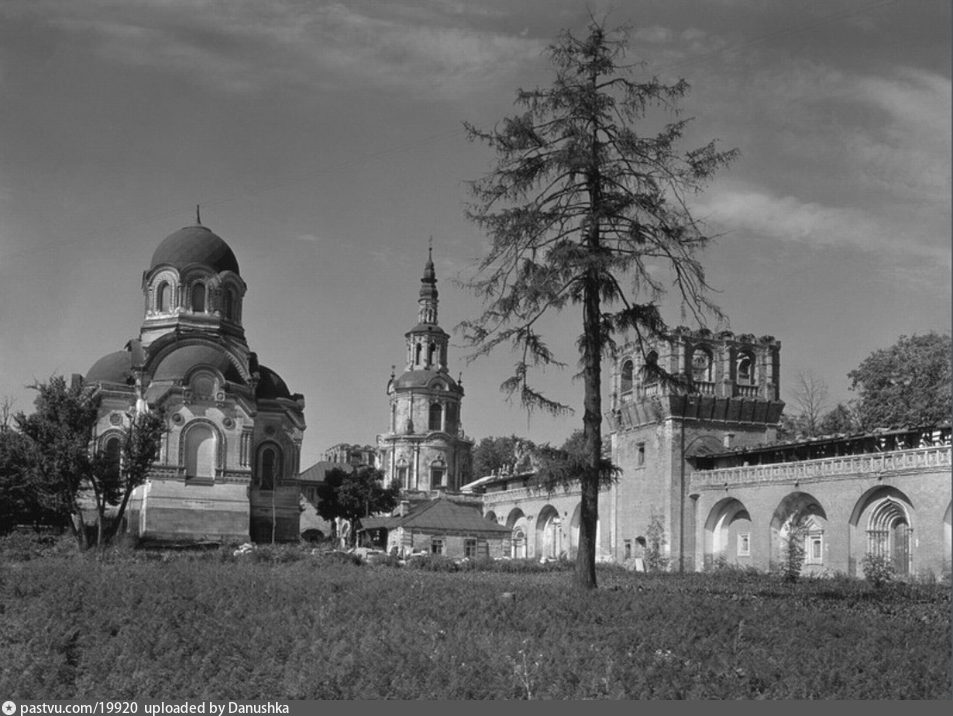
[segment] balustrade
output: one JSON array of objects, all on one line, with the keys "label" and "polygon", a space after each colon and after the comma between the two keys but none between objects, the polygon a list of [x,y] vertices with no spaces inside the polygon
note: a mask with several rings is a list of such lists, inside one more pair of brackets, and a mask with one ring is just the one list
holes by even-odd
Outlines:
[{"label": "balustrade", "polygon": [[842,456],[794,462],[735,467],[693,472],[691,476],[692,486],[696,488],[722,487],[726,484],[753,484],[767,482],[793,482],[808,478],[939,467],[951,465],[951,446],[940,446],[873,454]]}]

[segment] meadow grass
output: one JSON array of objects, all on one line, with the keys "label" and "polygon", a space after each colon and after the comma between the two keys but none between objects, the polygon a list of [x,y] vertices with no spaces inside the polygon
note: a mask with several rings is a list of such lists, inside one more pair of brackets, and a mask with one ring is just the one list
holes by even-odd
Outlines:
[{"label": "meadow grass", "polygon": [[235,558],[230,551],[202,554],[111,551],[101,555],[58,549],[51,553],[7,552],[0,568],[0,696],[16,699],[552,699],[849,699],[949,698],[951,694],[950,588],[946,585],[891,584],[877,590],[861,580],[807,579],[791,585],[771,576],[740,572],[645,575],[608,567],[599,569],[600,589],[578,592],[566,568],[508,565],[509,571],[458,571],[356,564],[342,555],[311,554],[301,549],[265,550]]}]

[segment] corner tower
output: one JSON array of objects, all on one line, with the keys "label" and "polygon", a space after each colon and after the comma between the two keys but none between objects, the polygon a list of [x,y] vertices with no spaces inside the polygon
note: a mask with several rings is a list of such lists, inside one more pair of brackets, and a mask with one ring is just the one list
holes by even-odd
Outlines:
[{"label": "corner tower", "polygon": [[[673,569],[694,570],[695,497],[688,490],[693,458],[737,447],[750,447],[774,441],[784,403],[779,399],[780,343],[771,336],[736,335],[728,330],[715,334],[705,329],[694,331],[681,327],[641,350],[637,344],[627,343],[622,347],[612,373],[611,409],[605,416],[608,423],[613,463],[622,468],[622,477],[610,490],[600,495],[600,514],[613,515],[608,547],[620,560],[629,554],[637,555],[650,526],[664,528],[664,540]],[[644,367],[652,362],[674,377],[673,382],[662,382]]]},{"label": "corner tower", "polygon": [[441,491],[455,491],[469,480],[470,474],[472,441],[464,435],[461,422],[462,385],[450,376],[448,368],[448,334],[438,325],[438,300],[437,279],[430,249],[421,280],[418,298],[417,322],[405,335],[405,366],[401,375],[396,378],[393,370],[387,385],[390,411],[389,430],[377,437],[381,466],[388,482],[397,479],[405,493]]}]

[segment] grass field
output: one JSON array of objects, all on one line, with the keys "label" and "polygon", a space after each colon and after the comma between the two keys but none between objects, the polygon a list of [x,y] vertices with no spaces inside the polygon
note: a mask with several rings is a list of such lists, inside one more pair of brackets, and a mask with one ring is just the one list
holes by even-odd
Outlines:
[{"label": "grass field", "polygon": [[110,552],[101,557],[62,550],[58,554],[6,551],[0,570],[0,696],[15,699],[278,699],[664,699],[951,698],[951,615],[949,586],[892,584],[880,589],[848,579],[803,580],[792,586],[770,576],[731,572],[716,574],[635,574],[611,567],[599,570],[600,589],[587,594],[574,590],[569,571],[444,571],[351,564],[337,555],[310,555],[303,549],[234,557],[231,552],[196,554]]}]

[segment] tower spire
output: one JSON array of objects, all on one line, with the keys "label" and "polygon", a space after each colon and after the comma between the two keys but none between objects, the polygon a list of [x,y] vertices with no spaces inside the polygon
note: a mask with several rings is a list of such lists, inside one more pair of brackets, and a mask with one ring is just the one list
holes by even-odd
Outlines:
[{"label": "tower spire", "polygon": [[432,236],[428,248],[428,256],[421,282],[418,303],[418,323],[437,324],[438,292],[436,286],[437,281],[432,256]]}]

